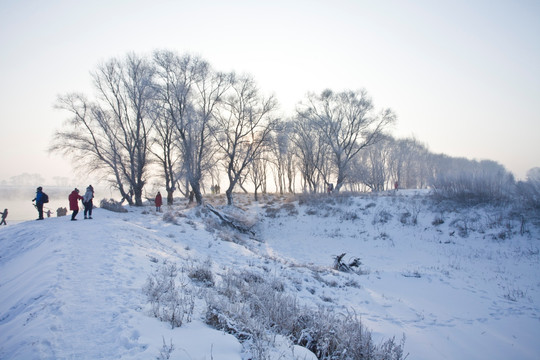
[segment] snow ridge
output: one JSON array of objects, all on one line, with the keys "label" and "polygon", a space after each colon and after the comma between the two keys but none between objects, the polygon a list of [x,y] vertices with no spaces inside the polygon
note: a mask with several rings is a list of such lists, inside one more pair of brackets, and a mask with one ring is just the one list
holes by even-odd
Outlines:
[{"label": "snow ridge", "polygon": [[[200,209],[188,209],[182,204],[168,210],[166,214],[155,213],[152,207],[130,208],[124,215],[96,208],[93,220],[68,221],[68,217],[25,222],[0,228],[0,359],[137,359],[158,357],[164,342],[174,344],[173,359],[247,359],[250,351],[231,335],[211,328],[204,323],[205,290],[192,283],[194,292],[198,294],[193,321],[175,329],[153,318],[142,290],[149,274],[165,261],[177,264],[185,272],[208,261],[217,282],[231,270],[246,270],[279,279],[287,293],[295,296],[302,305],[313,307],[321,306],[335,312],[354,311],[372,332],[377,343],[388,338],[406,336],[405,349],[413,359],[448,359],[465,358],[488,359],[537,359],[540,353],[537,339],[540,335],[540,230],[532,218],[524,225],[505,208],[458,208],[435,206],[426,193],[402,191],[375,196],[306,198],[298,200],[270,197],[258,204],[244,198],[238,208],[215,207],[254,224],[255,236],[239,234],[222,226],[216,218]],[[272,359],[313,359],[315,355],[277,336],[267,356]],[[342,253],[361,259],[360,272],[344,273],[332,269],[333,257]]]}]

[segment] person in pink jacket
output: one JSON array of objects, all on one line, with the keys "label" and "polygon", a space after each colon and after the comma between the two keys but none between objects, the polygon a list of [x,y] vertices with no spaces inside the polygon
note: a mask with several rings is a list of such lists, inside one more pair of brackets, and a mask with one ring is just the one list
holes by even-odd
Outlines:
[{"label": "person in pink jacket", "polygon": [[71,219],[73,221],[78,220],[75,218],[79,211],[78,200],[82,200],[84,198],[83,197],[79,195],[79,191],[76,187],[68,197],[70,209],[71,210],[73,211]]}]

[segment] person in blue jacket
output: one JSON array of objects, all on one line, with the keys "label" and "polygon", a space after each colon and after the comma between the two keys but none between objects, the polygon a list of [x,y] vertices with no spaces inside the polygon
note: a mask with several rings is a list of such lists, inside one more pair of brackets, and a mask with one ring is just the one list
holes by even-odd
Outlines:
[{"label": "person in blue jacket", "polygon": [[43,220],[43,204],[44,206],[43,199],[43,195],[42,188],[41,186],[37,188],[36,193],[36,197],[31,201],[35,201],[36,202],[35,205],[38,211],[39,218],[35,220]]}]

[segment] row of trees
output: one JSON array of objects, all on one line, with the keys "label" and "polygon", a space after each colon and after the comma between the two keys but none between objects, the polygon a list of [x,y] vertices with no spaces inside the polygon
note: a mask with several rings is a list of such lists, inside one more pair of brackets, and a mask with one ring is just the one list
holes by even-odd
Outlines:
[{"label": "row of trees", "polygon": [[296,113],[288,117],[278,116],[278,104],[274,96],[264,96],[251,76],[216,71],[202,58],[165,51],[155,51],[151,56],[128,55],[121,59],[112,59],[102,64],[91,74],[95,91],[93,99],[77,92],[61,96],[55,106],[72,114],[61,130],[57,131],[50,149],[74,158],[78,167],[100,173],[112,183],[130,204],[141,205],[145,187],[152,178],[165,187],[169,205],[176,189],[186,196],[191,193],[200,205],[207,186],[221,185],[221,177],[224,173],[227,179],[225,191],[229,205],[233,203],[233,192],[239,188],[246,192],[248,186],[256,194],[269,191],[268,182],[273,180],[275,190],[281,193],[325,191],[328,183],[335,183],[334,191],[382,191],[393,187],[397,181],[400,188],[434,188],[440,195],[456,197],[476,197],[480,200],[501,198],[515,189],[514,177],[495,161],[477,161],[431,153],[425,145],[414,139],[395,139],[387,131],[397,118],[390,109],[376,110],[366,90],[336,92],[326,90],[319,94],[310,93],[297,106]]},{"label": "row of trees", "polygon": [[72,116],[55,135],[50,149],[78,160],[74,163],[83,169],[103,174],[130,204],[142,205],[143,189],[158,167],[171,203],[173,192],[177,189],[186,194],[192,192],[197,202],[202,204],[204,183],[219,181],[219,173],[225,173],[229,182],[225,192],[230,205],[233,201],[233,191],[251,182],[255,191],[266,191],[269,169],[273,169],[279,191],[295,192],[295,183],[298,173],[304,191],[318,191],[335,176],[337,191],[350,180],[351,170],[361,151],[375,144],[383,138],[384,131],[396,118],[389,108],[376,113],[372,102],[365,90],[336,93],[326,89],[321,95],[309,94],[304,102],[299,104],[297,114],[288,120],[277,116],[277,100],[272,96],[264,96],[251,76],[216,71],[203,59],[188,55],[181,56],[171,51],[156,51],[149,57],[128,54],[124,59],[112,59],[100,65],[92,74],[95,93],[92,99],[81,93],[72,93],[59,97],[56,107],[70,112]]}]

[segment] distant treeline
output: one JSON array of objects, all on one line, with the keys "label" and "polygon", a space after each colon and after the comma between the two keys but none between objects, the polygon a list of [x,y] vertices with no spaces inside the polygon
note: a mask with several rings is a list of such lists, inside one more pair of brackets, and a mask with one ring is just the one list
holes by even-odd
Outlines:
[{"label": "distant treeline", "polygon": [[215,185],[223,185],[228,202],[232,205],[234,191],[254,192],[255,196],[272,190],[280,193],[325,192],[331,183],[333,191],[380,191],[397,188],[433,188],[442,196],[483,191],[491,198],[502,197],[515,189],[514,177],[503,166],[493,161],[475,161],[431,153],[426,146],[414,139],[396,139],[387,132],[397,118],[390,109],[376,109],[366,90],[324,91],[320,94],[310,93],[299,101],[294,114],[284,116],[278,112],[278,101],[272,96],[265,96],[251,76],[215,71],[206,60],[190,55],[181,55],[165,50],[146,56],[131,54],[104,62],[91,74],[96,89],[92,97],[77,92],[60,96],[55,106],[72,114],[63,127],[56,133],[49,150],[61,153],[74,159],[76,165],[90,172],[97,172],[109,181],[130,204],[142,205],[146,185],[165,189],[170,204],[176,191],[202,205],[205,189],[216,189]]}]

